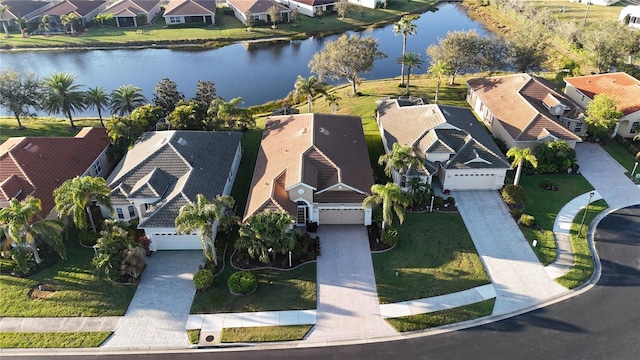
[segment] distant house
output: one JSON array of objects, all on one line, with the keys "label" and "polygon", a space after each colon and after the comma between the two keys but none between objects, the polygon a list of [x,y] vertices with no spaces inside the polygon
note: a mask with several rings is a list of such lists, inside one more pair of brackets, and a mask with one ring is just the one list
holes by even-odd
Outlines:
[{"label": "distant house", "polygon": [[260,20],[268,23],[271,21],[268,13],[268,9],[273,6],[276,6],[280,11],[280,22],[290,22],[290,9],[272,0],[227,0],[226,2],[228,7],[233,10],[235,17],[245,25],[247,24],[246,13],[250,11],[254,20]]},{"label": "distant house", "polygon": [[[138,228],[144,230],[147,237],[152,241],[151,250],[181,250],[202,249],[198,234],[177,234],[175,227],[175,220],[182,206],[196,201],[197,195],[202,194],[211,201],[218,195],[229,195],[237,173],[242,154],[240,141],[242,134],[238,132],[180,131],[145,132],[115,168],[107,180],[111,190],[111,198],[114,209],[113,215],[106,208],[102,209],[103,215],[123,221],[139,220]],[[213,224],[215,237],[218,224]]]},{"label": "distant house", "polygon": [[633,28],[640,28],[640,5],[628,5],[621,10],[618,21],[627,25]]},{"label": "distant house", "polygon": [[522,73],[504,76],[475,78],[468,80],[467,102],[471,105],[474,111],[495,137],[502,139],[508,147],[532,148],[542,142],[564,140],[572,149],[577,143],[582,141],[581,137],[586,135],[586,128],[584,112],[583,108],[557,89],[549,82],[544,79]]},{"label": "distant house", "polygon": [[117,27],[137,27],[151,23],[156,17],[161,10],[161,2],[158,0],[121,0],[106,8],[101,13],[113,15]]},{"label": "distant house", "polygon": [[335,4],[339,0],[278,0],[279,3],[285,5],[291,9],[296,8],[299,13],[307,16],[312,17],[316,16],[319,9],[325,13],[333,11]]},{"label": "distant house", "polygon": [[2,21],[6,23],[9,29],[18,29],[16,21],[20,18],[30,19],[36,16],[40,12],[47,8],[52,6],[52,2],[46,1],[13,0],[8,0],[4,1],[0,1],[0,6],[7,6],[8,10],[4,13]]},{"label": "distant house", "polygon": [[418,177],[424,183],[433,184],[434,176],[442,189],[455,190],[490,190],[501,189],[504,185],[506,171],[510,169],[510,164],[497,146],[469,109],[459,107],[430,104],[418,104],[402,99],[386,99],[377,101],[377,121],[386,153],[389,153],[394,143],[413,148],[416,156],[423,160],[424,168],[412,168],[404,174],[394,171],[392,180],[408,191],[411,178]]},{"label": "distant house", "polygon": [[611,73],[577,77],[565,78],[566,87],[565,92],[569,97],[585,108],[593,99],[598,94],[606,94],[616,99],[618,110],[622,111],[624,115],[618,122],[613,132],[614,135],[618,134],[626,138],[635,137],[638,133],[638,127],[640,127],[640,81],[630,75],[623,72]]},{"label": "distant house", "polygon": [[571,2],[575,2],[582,3],[586,5],[587,5],[609,6],[617,3],[621,0],[571,0]]},{"label": "distant house", "polygon": [[350,224],[371,225],[371,208],[362,208],[362,202],[370,193],[370,189],[374,182],[367,147],[360,118],[351,116],[320,114],[301,114],[271,117],[267,120],[254,171],[250,192],[244,217],[245,222],[251,215],[267,210],[288,212],[295,220],[297,225],[304,225],[309,221],[321,224]]},{"label": "distant house", "polygon": [[110,143],[106,130],[101,128],[87,128],[82,129],[75,137],[18,137],[10,138],[0,145],[0,207],[5,206],[12,199],[24,200],[29,195],[41,199],[42,203],[43,216],[55,217],[55,205],[53,191],[57,188],[66,180],[79,176],[106,176],[111,168],[111,164],[107,155],[107,150]]},{"label": "distant house", "polygon": [[170,0],[163,14],[167,26],[171,25],[195,23],[200,23],[210,25],[215,25],[216,5],[216,0]]},{"label": "distant house", "polygon": [[63,0],[52,5],[40,11],[33,17],[29,18],[29,22],[41,22],[42,16],[49,15],[49,22],[54,29],[64,29],[64,27],[61,23],[60,18],[63,15],[67,15],[71,13],[75,14],[78,18],[79,22],[82,26],[86,26],[93,21],[93,17],[98,14],[107,7],[108,3],[109,2],[97,0]]}]

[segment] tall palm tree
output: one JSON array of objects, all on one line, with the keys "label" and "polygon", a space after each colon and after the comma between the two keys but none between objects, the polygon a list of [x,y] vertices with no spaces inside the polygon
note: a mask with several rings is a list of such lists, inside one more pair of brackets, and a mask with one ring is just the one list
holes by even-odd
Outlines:
[{"label": "tall palm tree", "polygon": [[10,37],[8,30],[8,28],[4,18],[6,11],[7,13],[10,9],[10,5],[6,5],[2,4],[4,5],[0,5],[0,21],[2,24],[3,29],[5,33],[5,37],[8,38]]},{"label": "tall palm tree", "polygon": [[47,36],[49,35],[50,26],[49,21],[49,15],[45,15],[41,18],[41,22],[38,27],[43,30],[44,30]]},{"label": "tall palm tree", "polygon": [[72,35],[75,35],[75,31],[74,24],[78,19],[78,16],[74,13],[68,13],[70,14],[62,15],[60,16],[60,20],[62,25],[65,26],[69,25]]},{"label": "tall palm tree", "polygon": [[181,208],[178,215],[175,220],[176,231],[180,234],[187,234],[194,231],[198,232],[203,252],[205,256],[209,261],[213,261],[216,267],[218,264],[213,231],[214,224],[217,222],[223,227],[227,227],[238,221],[235,216],[229,216],[226,212],[234,207],[235,202],[232,196],[218,196],[210,202],[203,194],[198,194],[196,202],[185,205]]},{"label": "tall palm tree", "polygon": [[429,67],[428,72],[435,76],[437,81],[436,86],[435,101],[433,102],[437,105],[439,97],[439,92],[442,80],[446,75],[450,73],[451,69],[449,65],[445,62],[441,60],[438,60]]},{"label": "tall palm tree", "polygon": [[14,20],[15,24],[19,27],[21,33],[21,37],[23,37],[23,39],[26,35],[26,25],[28,24],[28,20],[27,18],[23,16],[24,17],[18,17],[18,18]]},{"label": "tall palm tree", "polygon": [[392,225],[394,211],[402,224],[404,220],[405,208],[410,205],[410,200],[407,195],[403,192],[398,184],[392,183],[387,183],[386,185],[374,184],[371,188],[371,195],[364,199],[362,205],[365,207],[375,205],[382,205],[383,221],[382,228],[385,229],[387,225]]},{"label": "tall palm tree", "polygon": [[99,177],[83,176],[64,181],[59,188],[54,189],[54,199],[59,217],[63,217],[68,216],[72,217],[74,224],[80,229],[86,229],[88,215],[93,231],[97,231],[90,208],[90,204],[94,201],[113,211],[109,195],[111,190],[107,184],[104,178]]},{"label": "tall palm tree", "polygon": [[102,115],[102,111],[108,107],[110,103],[110,96],[103,87],[95,86],[97,87],[89,88],[85,94],[85,104],[88,109],[95,108],[98,113],[102,127],[104,128],[105,126]]},{"label": "tall palm tree", "polygon": [[308,109],[308,113],[311,113],[313,98],[318,95],[326,93],[326,83],[318,79],[312,75],[306,79],[299,74],[294,85],[294,89],[293,94],[296,98],[300,96],[306,96],[307,100]]},{"label": "tall palm tree", "polygon": [[55,113],[62,113],[66,115],[70,122],[72,129],[76,129],[72,116],[73,113],[79,112],[83,111],[85,107],[84,102],[84,93],[80,91],[81,85],[75,84],[76,76],[66,73],[54,73],[44,80],[44,99],[43,103],[44,107],[50,114]]},{"label": "tall palm tree", "polygon": [[[398,22],[394,24],[393,31],[395,35],[402,35],[403,39],[402,58],[406,53],[406,43],[407,37],[416,34],[416,29],[417,25],[413,23],[414,18],[410,16],[403,16]],[[402,63],[401,74],[401,81],[400,85],[404,85],[404,63]]]},{"label": "tall palm tree", "polygon": [[129,84],[120,86],[111,93],[111,111],[121,116],[130,114],[136,107],[144,105],[146,101],[146,99],[142,93],[142,88]]},{"label": "tall palm tree", "polygon": [[42,207],[40,199],[29,196],[23,201],[15,199],[10,200],[8,207],[0,209],[0,235],[4,234],[10,241],[5,242],[5,246],[14,245],[14,258],[18,266],[22,271],[26,271],[23,249],[28,248],[33,252],[35,261],[39,264],[41,260],[36,244],[36,238],[44,240],[64,259],[66,251],[62,239],[61,233],[63,228],[63,224],[56,220],[49,220],[40,218]]},{"label": "tall palm tree", "polygon": [[388,153],[380,156],[378,162],[380,165],[385,164],[385,172],[388,176],[392,176],[394,170],[397,170],[401,175],[411,167],[419,168],[424,166],[423,161],[415,155],[413,149],[408,146],[406,147],[396,142],[397,143],[393,143],[391,151]]},{"label": "tall palm tree", "polygon": [[507,154],[506,154],[508,158],[513,158],[514,159],[511,165],[511,169],[517,166],[517,168],[514,180],[514,185],[518,185],[520,179],[523,163],[526,162],[530,163],[535,169],[538,163],[536,157],[531,152],[530,148],[522,148],[513,147],[508,150]]},{"label": "tall palm tree", "polygon": [[269,255],[277,253],[285,254],[288,251],[293,250],[296,242],[296,236],[299,231],[297,228],[291,228],[294,220],[290,214],[280,211],[275,212],[268,210],[252,215],[247,221],[239,230],[240,237],[236,240],[235,247],[238,249],[246,250],[252,258],[258,257],[261,262],[265,263],[269,262]]},{"label": "tall palm tree", "polygon": [[237,97],[228,101],[225,101],[221,99],[212,103],[216,108],[217,117],[221,120],[226,121],[228,127],[231,129],[238,127],[252,127],[255,125],[255,121],[249,110],[238,106],[244,102],[243,97]]},{"label": "tall palm tree", "polygon": [[405,92],[408,96],[409,92],[409,85],[411,70],[414,67],[419,69],[423,63],[423,61],[418,53],[412,52],[408,52],[397,60],[398,64],[402,64],[407,67],[407,73],[406,90]]}]

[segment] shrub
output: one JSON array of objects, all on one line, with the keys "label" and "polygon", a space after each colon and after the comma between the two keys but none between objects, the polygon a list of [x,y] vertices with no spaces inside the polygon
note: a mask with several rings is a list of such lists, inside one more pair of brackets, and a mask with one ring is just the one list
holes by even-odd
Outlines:
[{"label": "shrub", "polygon": [[519,185],[514,185],[510,184],[505,186],[502,192],[502,196],[504,201],[509,204],[514,204],[524,202],[525,198],[525,193],[523,188]]},{"label": "shrub", "polygon": [[197,290],[205,290],[211,287],[213,284],[214,279],[212,270],[205,268],[206,269],[201,269],[195,272],[193,276],[193,281],[195,286]]},{"label": "shrub", "polygon": [[382,239],[381,239],[383,243],[387,245],[392,246],[396,244],[398,232],[397,228],[393,227],[389,227],[384,230],[384,231],[381,236]]},{"label": "shrub", "polygon": [[520,219],[523,213],[524,212],[520,209],[512,209],[510,210],[511,216],[512,216],[514,220],[516,220]]},{"label": "shrub", "polygon": [[256,277],[253,273],[246,271],[240,271],[231,275],[228,280],[228,286],[231,293],[236,294],[247,294],[252,292],[256,290],[257,285],[257,281]]},{"label": "shrub", "polygon": [[444,199],[442,197],[438,196],[434,198],[434,204],[433,202],[434,207],[442,207],[444,204]]},{"label": "shrub", "polygon": [[549,190],[549,189],[553,189],[556,185],[555,184],[551,179],[547,178],[546,178],[542,180],[539,185],[543,188]]},{"label": "shrub", "polygon": [[455,205],[455,199],[452,197],[447,197],[447,200],[446,198],[445,203],[449,204],[449,206],[451,206]]},{"label": "shrub", "polygon": [[519,223],[525,226],[530,227],[534,225],[535,223],[535,219],[533,216],[526,214],[522,214],[520,218]]}]

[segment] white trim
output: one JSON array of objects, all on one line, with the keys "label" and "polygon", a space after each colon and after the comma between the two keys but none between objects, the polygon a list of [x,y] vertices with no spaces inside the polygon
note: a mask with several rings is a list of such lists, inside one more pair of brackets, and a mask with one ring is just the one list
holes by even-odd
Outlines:
[{"label": "white trim", "polygon": [[[298,182],[284,189],[287,191],[287,192],[294,188],[298,186],[303,186],[314,191],[317,190],[316,188],[311,186],[307,184],[302,182]],[[278,178],[280,175],[279,173]]]},{"label": "white trim", "polygon": [[336,187],[341,186],[347,187],[346,188],[359,193],[361,194],[365,194],[365,192],[350,186],[341,182],[316,192],[316,194],[320,194],[324,192],[329,191]]}]

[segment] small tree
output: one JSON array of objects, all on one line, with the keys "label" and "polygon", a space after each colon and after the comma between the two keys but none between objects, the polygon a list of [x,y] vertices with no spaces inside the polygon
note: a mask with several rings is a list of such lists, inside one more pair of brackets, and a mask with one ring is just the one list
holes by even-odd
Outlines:
[{"label": "small tree", "polygon": [[290,18],[293,27],[298,27],[299,25],[299,12],[297,8],[292,8],[290,14]]},{"label": "small tree", "polygon": [[311,113],[312,106],[314,97],[322,94],[326,94],[326,83],[318,79],[312,75],[306,79],[299,75],[298,74],[294,87],[293,96],[297,98],[301,96],[305,96],[307,100],[308,113]]},{"label": "small tree", "polygon": [[32,118],[36,116],[36,111],[41,109],[42,90],[40,81],[35,73],[18,73],[10,69],[0,72],[0,106],[13,114],[18,124],[18,129],[25,129],[21,122],[21,118]]},{"label": "small tree", "polygon": [[161,107],[164,111],[164,115],[171,113],[176,107],[179,102],[184,99],[184,94],[178,91],[176,83],[168,78],[164,78],[157,83],[154,90],[154,94],[152,102],[156,106]]},{"label": "small tree", "polygon": [[325,93],[324,96],[325,100],[330,103],[329,104],[331,109],[332,114],[336,114],[338,109],[338,102],[341,98],[341,97],[334,93]]},{"label": "small tree", "polygon": [[68,13],[70,14],[62,15],[60,16],[60,20],[62,25],[65,26],[70,26],[70,28],[72,35],[75,35],[75,30],[74,25],[77,20],[78,20],[78,16],[74,13]]},{"label": "small tree", "polygon": [[518,167],[517,168],[514,180],[514,185],[518,185],[520,179],[523,163],[527,162],[531,164],[534,168],[538,165],[537,158],[531,152],[530,148],[523,148],[513,147],[508,150],[507,154],[506,154],[508,158],[514,158],[510,168]]},{"label": "small tree", "polygon": [[113,19],[113,14],[109,13],[102,13],[97,15],[92,19],[95,21],[99,23],[102,30],[105,21],[111,21],[109,20]]},{"label": "small tree", "polygon": [[296,236],[300,230],[292,226],[294,219],[287,213],[279,211],[275,212],[268,210],[252,215],[241,227],[239,231],[240,237],[236,240],[235,245],[236,249],[247,251],[251,258],[257,258],[262,262],[267,264],[270,260],[270,254],[274,255],[278,252],[284,254],[288,251],[293,250],[296,243]]},{"label": "small tree", "polygon": [[89,88],[85,94],[85,104],[89,109],[94,108],[97,110],[102,127],[106,127],[105,126],[102,115],[102,111],[109,107],[110,101],[110,96],[103,87],[97,86],[93,88]]},{"label": "small tree", "polygon": [[146,99],[142,93],[142,88],[129,84],[120,86],[111,93],[111,112],[122,116],[130,114],[136,107],[144,105],[146,101]]},{"label": "small tree", "polygon": [[245,21],[245,25],[247,29],[247,31],[252,31],[252,28],[255,22],[255,20],[253,17],[253,13],[249,10],[248,10],[244,13]]},{"label": "small tree", "polygon": [[413,52],[409,52],[404,55],[397,60],[397,62],[402,64],[407,67],[407,77],[405,94],[409,95],[409,84],[411,72],[411,68],[420,68],[423,62],[419,54]]},{"label": "small tree", "polygon": [[272,6],[268,8],[267,13],[271,22],[272,22],[272,29],[276,29],[277,28],[276,23],[281,20],[280,19],[280,10],[278,6],[274,5],[272,5]]},{"label": "small tree", "polygon": [[315,12],[315,17],[317,17],[319,21],[319,23],[323,24],[322,18],[324,14],[323,10],[320,8],[318,8]]},{"label": "small tree", "polygon": [[442,81],[442,78],[451,72],[451,69],[445,61],[438,60],[430,66],[428,70],[429,73],[436,77],[436,90],[434,103],[437,104],[439,99],[439,92]]},{"label": "small tree", "polygon": [[97,231],[90,208],[90,206],[93,201],[104,206],[113,212],[110,197],[111,190],[107,184],[105,179],[101,177],[82,176],[78,176],[64,181],[59,187],[54,190],[54,199],[59,218],[71,217],[76,227],[82,230],[86,229],[88,218],[94,232],[98,232]]},{"label": "small tree", "polygon": [[401,175],[411,168],[419,168],[423,166],[423,163],[421,159],[415,155],[413,149],[408,146],[403,146],[396,142],[392,144],[392,150],[388,153],[380,156],[378,162],[380,165],[385,164],[384,172],[391,177],[394,170],[398,171]]},{"label": "small tree", "polygon": [[392,183],[387,183],[386,185],[374,184],[371,188],[371,195],[364,199],[362,206],[366,207],[374,205],[381,205],[382,209],[383,219],[382,228],[385,229],[387,225],[392,225],[394,212],[398,217],[401,224],[403,223],[405,214],[405,208],[410,205],[410,200],[407,195],[403,192],[398,184]]},{"label": "small tree", "polygon": [[474,30],[468,31],[458,31],[448,32],[444,39],[439,39],[438,44],[433,44],[427,48],[427,54],[432,62],[441,61],[445,62],[450,68],[451,84],[455,84],[455,79],[458,74],[468,71],[472,71],[477,66],[479,50],[478,46],[479,42],[478,33]]},{"label": "small tree", "polygon": [[11,6],[3,4],[1,5],[0,6],[0,21],[2,24],[3,29],[5,33],[5,37],[9,39],[10,36],[6,22],[4,16],[5,18],[5,13],[9,11]]},{"label": "small tree", "polygon": [[198,80],[196,88],[195,96],[195,100],[201,104],[205,108],[209,106],[213,100],[217,98],[217,91],[216,86],[214,81],[206,80],[207,81]]},{"label": "small tree", "polygon": [[343,20],[348,13],[348,7],[349,5],[348,0],[340,0],[336,3],[335,4],[335,8],[339,17]]},{"label": "small tree", "polygon": [[604,137],[612,131],[616,124],[619,118],[623,117],[623,113],[616,108],[616,99],[613,97],[606,94],[597,94],[587,106],[586,113],[587,116],[585,120],[589,132],[596,138]]},{"label": "small tree", "polygon": [[70,120],[71,129],[76,129],[72,115],[77,112],[81,112],[85,109],[84,94],[80,89],[82,85],[74,84],[76,78],[74,75],[66,73],[54,73],[44,80],[44,93],[43,106],[50,114],[57,113],[62,113]]},{"label": "small tree", "polygon": [[39,25],[38,24],[39,29],[44,30],[46,35],[47,35],[48,37],[50,28],[49,19],[49,15],[44,15],[41,19],[41,21]]}]

